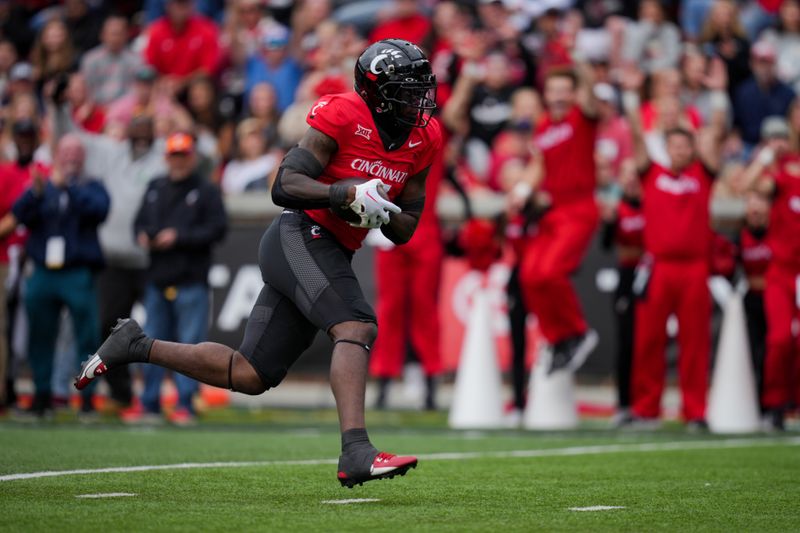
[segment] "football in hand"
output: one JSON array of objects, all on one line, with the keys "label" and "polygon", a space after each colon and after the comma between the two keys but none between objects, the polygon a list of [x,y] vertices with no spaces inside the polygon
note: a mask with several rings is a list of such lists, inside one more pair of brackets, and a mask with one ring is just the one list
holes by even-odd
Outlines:
[{"label": "football in hand", "polygon": [[[333,206],[329,208],[336,216],[350,223],[357,224],[361,224],[361,217],[348,206],[343,207],[339,206]],[[349,178],[338,181],[338,183],[355,186],[363,184],[371,180],[360,178]],[[387,193],[380,189],[379,190],[379,194],[385,199],[389,200]]]}]

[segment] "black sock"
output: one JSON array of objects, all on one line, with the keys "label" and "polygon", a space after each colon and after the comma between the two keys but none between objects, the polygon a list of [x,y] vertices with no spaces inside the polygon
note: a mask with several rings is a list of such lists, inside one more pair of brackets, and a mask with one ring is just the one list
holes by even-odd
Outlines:
[{"label": "black sock", "polygon": [[155,339],[150,338],[144,335],[142,335],[131,342],[129,350],[131,354],[135,357],[137,362],[149,362],[150,352]]},{"label": "black sock", "polygon": [[342,451],[344,454],[348,454],[356,452],[370,452],[375,450],[369,439],[366,428],[353,428],[342,433]]}]

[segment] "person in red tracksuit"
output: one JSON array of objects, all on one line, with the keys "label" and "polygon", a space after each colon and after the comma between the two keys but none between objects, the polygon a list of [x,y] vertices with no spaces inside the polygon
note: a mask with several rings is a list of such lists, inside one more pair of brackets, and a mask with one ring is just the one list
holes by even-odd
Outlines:
[{"label": "person in red tracksuit", "polygon": [[441,373],[442,367],[439,347],[440,329],[438,310],[438,299],[443,250],[439,226],[435,210],[438,189],[444,170],[441,153],[432,165],[427,180],[427,200],[419,223],[413,237],[407,244],[386,249],[377,248],[375,264],[377,291],[376,312],[378,321],[384,328],[374,344],[370,360],[370,374],[380,380],[377,407],[381,408],[385,406],[389,382],[401,375],[409,342],[423,369],[426,379],[425,409],[435,410],[435,377]]},{"label": "person in red tracksuit", "polygon": [[789,407],[798,386],[794,365],[798,363],[798,340],[793,331],[792,323],[800,317],[800,155],[789,151],[789,129],[784,119],[770,116],[762,125],[762,137],[767,141],[746,171],[744,186],[758,191],[772,198],[768,243],[772,251],[772,260],[766,272],[764,300],[767,322],[767,346],[761,402],[767,411],[766,422],[768,429],[784,430],[784,411]]},{"label": "person in red tracksuit", "polygon": [[765,277],[772,255],[768,240],[769,202],[764,196],[754,191],[747,193],[746,202],[745,224],[740,231],[738,241],[738,260],[741,265],[748,283],[748,288],[744,298],[744,307],[747,325],[748,337],[759,396],[763,395],[763,374],[766,351],[766,343],[767,325],[764,304]]},{"label": "person in red tracksuit", "polygon": [[[677,128],[665,132],[667,152],[671,162],[669,168],[650,161],[643,135],[638,92],[645,76],[634,66],[622,71],[623,103],[634,136],[635,158],[643,189],[644,235],[645,256],[638,270],[634,289],[640,297],[637,303],[632,380],[632,397],[633,423],[656,423],[661,413],[660,404],[665,381],[666,365],[665,349],[667,344],[666,321],[671,314],[677,315],[679,324],[678,343],[680,348],[679,373],[682,396],[682,416],[690,428],[704,429],[710,355],[711,298],[707,285],[712,239],[709,210],[712,183],[719,167],[719,145],[723,136],[726,110],[723,106],[717,106],[707,134],[697,144],[693,132]],[[721,93],[727,84],[724,67],[720,61],[715,61],[707,81],[710,88]],[[649,282],[643,282],[648,269]]]},{"label": "person in red tracksuit", "polygon": [[538,223],[538,231],[526,247],[520,265],[520,280],[526,308],[537,316],[542,335],[552,348],[550,371],[563,370],[574,371],[580,367],[597,344],[598,335],[586,324],[578,297],[569,277],[579,266],[598,225],[599,217],[595,201],[596,173],[594,156],[597,127],[596,113],[597,103],[592,91],[591,74],[586,65],[580,65],[574,70],[554,69],[549,72],[545,80],[544,98],[547,109],[534,130],[532,147],[533,155],[527,169],[528,180],[519,184],[511,191],[512,205],[519,207],[529,200],[533,193],[547,198],[550,206]]}]

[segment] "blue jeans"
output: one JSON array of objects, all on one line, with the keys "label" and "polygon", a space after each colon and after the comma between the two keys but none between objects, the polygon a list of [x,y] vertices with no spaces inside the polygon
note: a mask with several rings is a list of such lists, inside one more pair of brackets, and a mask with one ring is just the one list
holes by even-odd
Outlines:
[{"label": "blue jeans", "polygon": [[[93,272],[87,268],[75,268],[60,270],[52,270],[36,265],[26,285],[25,303],[29,321],[29,331],[28,354],[37,394],[50,394],[52,390],[51,382],[54,368],[54,357],[62,310],[65,306],[69,311],[72,321],[75,343],[77,347],[78,360],[82,360],[95,352],[100,344],[96,292]],[[79,362],[73,359],[72,371],[76,370]],[[73,350],[70,356],[74,358]]]},{"label": "blue jeans", "polygon": [[[160,340],[190,344],[195,344],[205,341],[207,337],[209,309],[209,290],[205,284],[197,283],[177,286],[174,294],[169,295],[171,299],[167,298],[164,291],[149,283],[145,289],[144,304],[147,315],[144,331],[147,336]],[[160,389],[167,370],[162,367],[150,364],[143,367],[145,385],[141,401],[145,410],[152,413],[160,413]],[[198,383],[193,379],[173,371],[173,379],[178,390],[178,405],[193,412],[192,398],[198,390]]]}]

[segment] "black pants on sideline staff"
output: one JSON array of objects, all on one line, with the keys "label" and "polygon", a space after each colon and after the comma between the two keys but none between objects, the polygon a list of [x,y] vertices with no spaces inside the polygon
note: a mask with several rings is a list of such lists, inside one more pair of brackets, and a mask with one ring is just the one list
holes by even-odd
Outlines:
[{"label": "black pants on sideline staff", "polygon": [[747,326],[750,349],[755,375],[758,393],[760,399],[763,391],[763,383],[764,365],[766,354],[766,343],[767,325],[764,306],[763,292],[748,291],[744,297],[744,309],[746,317]]},{"label": "black pants on sideline staff", "polygon": [[514,407],[521,410],[525,409],[526,397],[526,370],[525,366],[526,350],[526,329],[527,311],[525,307],[519,279],[519,269],[518,265],[513,268],[508,281],[507,288],[508,313],[512,346],[512,365],[511,370]]},{"label": "black pants on sideline staff", "polygon": [[631,404],[631,372],[634,346],[635,314],[635,297],[633,293],[634,267],[618,266],[619,282],[613,298],[613,310],[616,317],[617,343],[616,378],[618,402],[618,408],[623,409],[629,408]]}]

